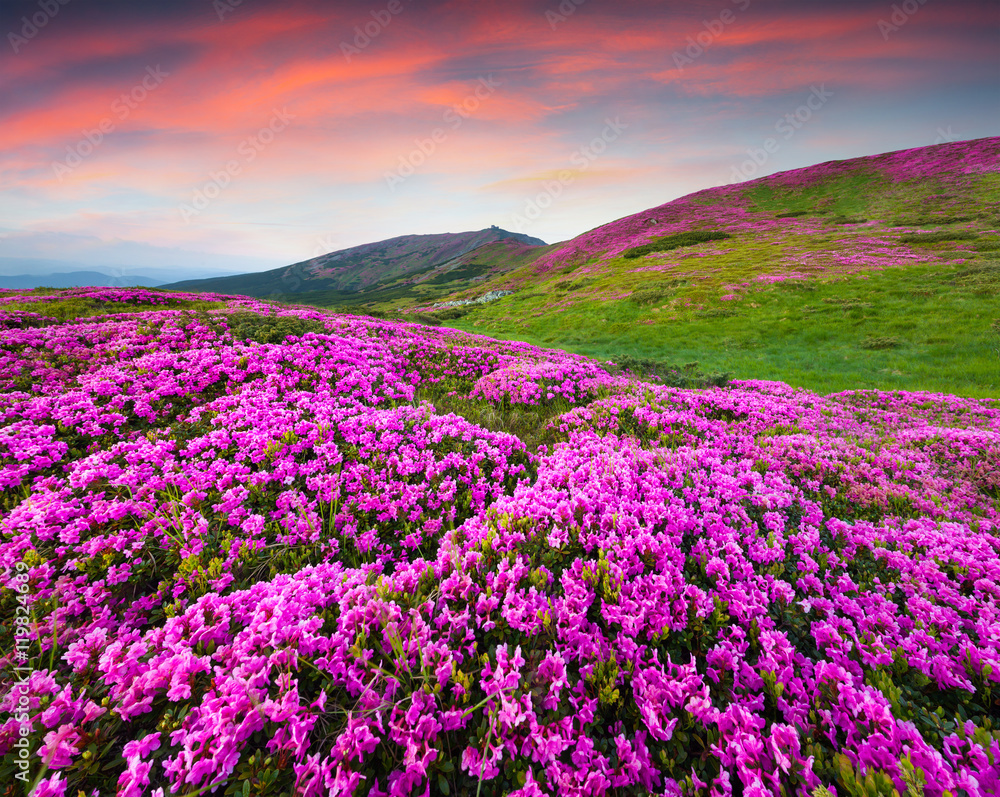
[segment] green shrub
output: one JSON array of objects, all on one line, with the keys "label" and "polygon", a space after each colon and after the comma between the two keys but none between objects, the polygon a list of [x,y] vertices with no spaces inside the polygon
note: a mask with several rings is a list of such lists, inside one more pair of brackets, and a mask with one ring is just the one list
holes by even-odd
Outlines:
[{"label": "green shrub", "polygon": [[900,236],[899,241],[903,243],[929,244],[947,241],[972,240],[978,238],[978,234],[972,231],[936,231],[934,232],[911,233]]},{"label": "green shrub", "polygon": [[260,343],[280,343],[290,336],[301,336],[309,332],[320,333],[327,331],[324,324],[319,320],[282,316],[265,316],[249,311],[232,313],[228,317],[227,322],[234,339],[244,341],[254,341]]},{"label": "green shrub", "polygon": [[862,349],[871,350],[884,350],[898,348],[901,344],[898,338],[891,336],[868,336],[859,344]]},{"label": "green shrub", "polygon": [[428,313],[419,313],[414,313],[408,314],[404,320],[412,323],[416,323],[428,326],[441,326],[441,320],[435,315]]},{"label": "green shrub", "polygon": [[693,230],[659,237],[644,245],[632,248],[622,253],[622,257],[629,259],[634,259],[653,252],[661,252],[668,251],[685,246],[693,245],[710,241],[727,239],[731,237],[728,233],[717,231]]},{"label": "green shrub", "polygon": [[870,303],[861,301],[860,299],[852,297],[825,297],[820,300],[826,304],[832,305],[844,310],[866,309],[870,309],[874,306]]},{"label": "green shrub", "polygon": [[419,388],[415,401],[425,400],[433,404],[438,414],[455,413],[472,423],[491,430],[508,433],[518,437],[530,451],[535,452],[541,444],[550,445],[558,440],[556,432],[549,427],[551,420],[574,408],[569,402],[560,398],[548,404],[538,405],[511,405],[506,402],[493,402],[453,394],[453,388],[461,387],[463,392],[469,389],[468,385],[459,386],[447,381],[435,383],[425,383]]},{"label": "green shrub", "polygon": [[802,210],[799,210],[776,214],[775,218],[791,218],[803,216],[808,215],[808,211]]},{"label": "green shrub", "polygon": [[648,305],[657,304],[672,298],[678,286],[685,284],[685,280],[669,280],[655,282],[636,289],[629,297],[630,300],[640,305]]},{"label": "green shrub", "polygon": [[337,308],[335,312],[343,315],[362,316],[382,319],[387,318],[391,318],[394,320],[406,320],[399,317],[398,314],[391,314],[384,311],[369,308],[361,306],[349,306],[341,308]]},{"label": "green shrub", "polygon": [[945,225],[968,222],[975,220],[978,216],[952,215],[944,215],[940,216],[932,216],[912,218],[909,219],[903,218],[896,219],[889,222],[889,226],[906,227],[904,226],[917,227],[922,227],[932,225]]},{"label": "green shrub", "polygon": [[469,310],[467,307],[461,306],[463,307],[452,307],[439,310],[434,313],[434,316],[441,321],[445,321],[457,319],[463,317],[468,314]]},{"label": "green shrub", "polygon": [[954,274],[952,284],[961,286],[971,290],[977,294],[993,295],[1000,287],[1000,261],[991,260],[970,264]]},{"label": "green shrub", "polygon": [[701,318],[716,318],[731,317],[739,314],[736,310],[729,308],[711,308],[703,311],[696,312],[694,316]]},{"label": "green shrub", "polygon": [[614,375],[626,372],[647,380],[672,387],[689,388],[704,388],[714,386],[722,387],[729,383],[731,374],[718,372],[707,373],[700,370],[696,361],[681,366],[649,358],[640,358],[629,355],[622,355],[603,367],[607,372]]}]

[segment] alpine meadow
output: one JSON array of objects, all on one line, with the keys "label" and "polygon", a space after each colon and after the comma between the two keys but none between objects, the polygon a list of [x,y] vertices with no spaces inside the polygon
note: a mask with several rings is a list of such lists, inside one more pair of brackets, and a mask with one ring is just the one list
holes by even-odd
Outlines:
[{"label": "alpine meadow", "polygon": [[8,0],[0,16],[0,494],[0,797],[994,797],[1000,793],[1000,43],[1000,6],[980,0],[808,3],[785,0],[285,0]]}]

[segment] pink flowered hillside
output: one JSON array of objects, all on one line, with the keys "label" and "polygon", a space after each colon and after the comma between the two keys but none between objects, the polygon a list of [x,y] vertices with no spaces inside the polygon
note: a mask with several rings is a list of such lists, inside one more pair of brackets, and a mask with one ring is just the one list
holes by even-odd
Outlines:
[{"label": "pink flowered hillside", "polygon": [[[781,238],[824,231],[827,221],[813,212],[822,210],[822,204],[804,203],[810,210],[809,218],[781,217],[762,209],[757,199],[777,195],[791,201],[797,194],[808,195],[809,190],[821,185],[837,185],[839,181],[863,178],[863,192],[872,194],[874,215],[865,220],[874,232],[893,227],[901,207],[911,206],[912,213],[924,217],[951,212],[980,212],[991,207],[1000,212],[996,197],[971,209],[967,201],[981,177],[1000,174],[1000,136],[972,141],[956,142],[810,166],[751,181],[704,190],[591,230],[538,259],[535,264],[536,273],[545,274],[597,258],[597,263],[580,271],[601,273],[603,263],[655,237],[695,229],[719,230],[735,235],[752,233]],[[887,248],[896,242],[881,237],[868,244]],[[845,192],[857,191],[857,186],[847,186]]]},{"label": "pink flowered hillside", "polygon": [[[559,795],[763,796],[996,795],[1000,780],[1000,402],[924,393],[857,391],[821,396],[773,382],[742,381],[704,390],[683,390],[637,379],[581,356],[413,324],[270,305],[244,298],[134,290],[0,293],[0,657],[0,781],[8,793],[45,797],[170,795]],[[533,418],[546,442],[538,447],[505,430],[511,418]]]}]

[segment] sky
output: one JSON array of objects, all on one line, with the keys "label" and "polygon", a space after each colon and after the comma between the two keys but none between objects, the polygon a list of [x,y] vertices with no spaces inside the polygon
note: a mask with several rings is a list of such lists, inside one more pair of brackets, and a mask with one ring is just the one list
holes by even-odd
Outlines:
[{"label": "sky", "polygon": [[210,271],[273,268],[343,248],[404,234],[458,232],[495,225],[555,242],[703,188],[827,161],[1000,133],[1000,5],[993,0],[907,0],[903,2],[776,0],[566,0],[310,2],[251,0],[3,0],[0,13],[0,260],[15,258],[142,268]]}]

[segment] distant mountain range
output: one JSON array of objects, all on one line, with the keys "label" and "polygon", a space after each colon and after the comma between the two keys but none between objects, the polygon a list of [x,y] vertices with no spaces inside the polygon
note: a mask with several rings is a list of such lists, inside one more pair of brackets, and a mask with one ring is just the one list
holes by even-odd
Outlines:
[{"label": "distant mountain range", "polygon": [[116,285],[155,285],[190,279],[200,279],[251,272],[280,265],[284,259],[217,253],[177,247],[161,246],[133,241],[71,233],[17,230],[7,227],[0,220],[0,278],[27,277],[44,280],[50,275],[90,272],[129,281],[112,283]]},{"label": "distant mountain range", "polygon": [[391,300],[413,295],[418,285],[431,294],[456,288],[448,283],[481,281],[498,276],[522,264],[526,256],[534,256],[547,247],[545,241],[495,227],[469,232],[401,236],[333,252],[305,261],[269,271],[200,280],[186,280],[163,286],[169,289],[237,294],[263,298],[284,298],[302,302],[352,303]]},{"label": "distant mountain range", "polygon": [[[27,289],[33,287],[75,287],[83,284],[101,286],[158,286],[183,279],[204,278],[242,273],[244,269],[213,265],[204,255],[192,256],[190,266],[185,261],[183,252],[178,258],[178,264],[165,266],[153,265],[136,266],[113,263],[99,263],[82,260],[67,260],[21,256],[0,256],[0,287]],[[66,253],[75,254],[71,240]],[[134,262],[143,262],[143,255],[139,253]],[[231,258],[220,258],[222,263],[232,262]],[[84,283],[76,282],[84,279],[89,280]],[[0,246],[7,241],[0,239]]]},{"label": "distant mountain range", "polygon": [[77,271],[75,272],[36,274],[0,275],[0,289],[31,289],[40,287],[67,288],[90,286],[107,287],[156,287],[164,284],[163,281],[141,276],[112,276],[94,271]]}]

